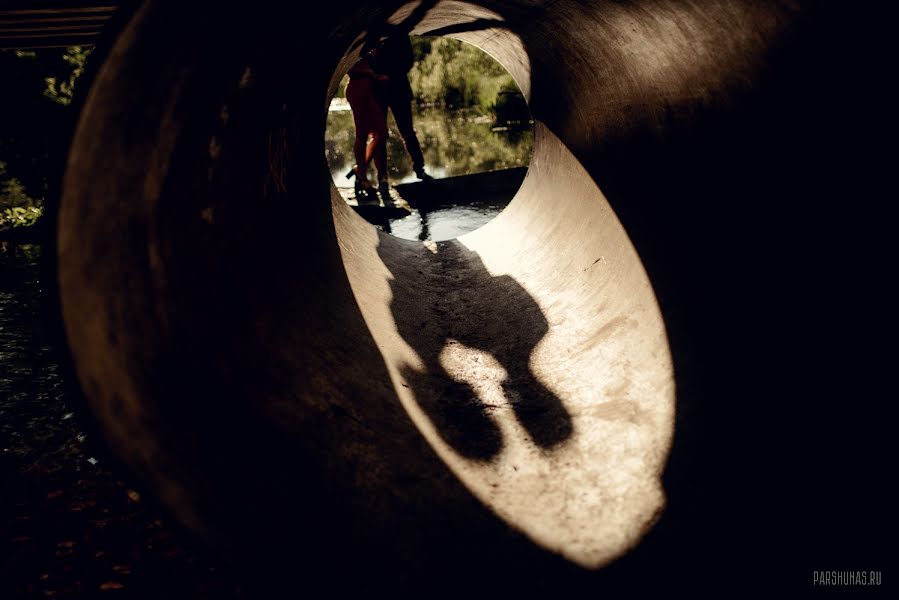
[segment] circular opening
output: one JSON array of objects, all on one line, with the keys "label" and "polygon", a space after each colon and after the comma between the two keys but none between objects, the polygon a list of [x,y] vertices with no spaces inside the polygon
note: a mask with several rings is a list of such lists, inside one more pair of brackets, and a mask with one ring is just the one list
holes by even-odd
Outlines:
[{"label": "circular opening", "polygon": [[[405,239],[440,241],[454,239],[486,224],[505,208],[521,186],[534,150],[533,122],[524,96],[510,73],[489,55],[471,44],[447,37],[409,36],[402,34],[373,45],[343,78],[329,107],[325,140],[326,155],[333,182],[346,202],[365,219],[386,232]],[[367,160],[366,180],[361,181],[354,166]]]},{"label": "circular opening", "polygon": [[[661,315],[638,255],[582,160],[598,158],[591,127],[607,104],[596,83],[605,80],[592,70],[602,54],[603,35],[567,36],[571,15],[491,16],[473,4],[419,4],[431,9],[410,31],[451,31],[497,57],[514,76],[535,112],[534,159],[515,200],[488,226],[452,242],[416,243],[384,235],[358,218],[321,176],[323,110],[328,95],[308,82],[337,83],[357,51],[344,51],[364,30],[341,26],[327,57],[345,57],[339,70],[329,61],[299,73],[292,50],[311,56],[330,47],[317,37],[298,35],[295,22],[277,23],[261,44],[210,54],[211,42],[230,39],[231,29],[198,35],[194,26],[168,33],[158,15],[148,12],[97,82],[73,147],[59,222],[60,294],[81,380],[116,452],[146,475],[185,521],[229,544],[233,556],[269,565],[272,555],[286,565],[313,554],[325,565],[343,563],[347,540],[376,556],[386,539],[403,553],[402,568],[442,570],[429,553],[434,547],[490,565],[494,556],[533,557],[528,540],[583,567],[598,568],[636,543],[665,504],[659,476],[671,438],[673,410],[672,372]],[[154,467],[179,464],[177,472]]]}]

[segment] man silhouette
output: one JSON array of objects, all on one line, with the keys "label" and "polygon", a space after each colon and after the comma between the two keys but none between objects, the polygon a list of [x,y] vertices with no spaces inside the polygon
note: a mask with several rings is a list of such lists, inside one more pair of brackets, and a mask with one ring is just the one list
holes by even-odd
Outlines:
[{"label": "man silhouette", "polygon": [[380,256],[393,275],[391,282],[391,308],[399,333],[421,359],[424,369],[404,368],[402,375],[413,391],[417,402],[445,441],[463,457],[480,461],[490,461],[500,453],[504,444],[498,425],[471,384],[446,367],[440,358],[443,351],[455,343],[492,355],[507,374],[500,384],[506,401],[534,445],[549,451],[566,442],[573,435],[573,421],[559,397],[540,380],[531,368],[532,355],[549,330],[549,324],[539,305],[525,288],[510,275],[492,275],[478,255],[455,240],[437,244],[438,253],[430,259],[435,276],[423,277],[413,261],[400,260],[379,246]]},{"label": "man silhouette", "polygon": [[423,153],[413,124],[412,105],[413,95],[407,75],[414,65],[414,57],[411,41],[407,33],[396,32],[387,37],[381,44],[375,66],[376,72],[386,75],[389,79],[383,87],[385,112],[389,108],[393,115],[407,151],[410,156],[415,174],[420,180],[432,180],[433,178],[425,172]]}]

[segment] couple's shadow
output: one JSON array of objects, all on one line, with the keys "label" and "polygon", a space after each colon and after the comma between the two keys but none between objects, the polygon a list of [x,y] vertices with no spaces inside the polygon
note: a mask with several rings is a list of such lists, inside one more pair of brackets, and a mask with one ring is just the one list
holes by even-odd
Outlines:
[{"label": "couple's shadow", "polygon": [[468,347],[488,353],[507,371],[501,386],[506,401],[534,444],[546,450],[556,448],[570,438],[573,430],[572,419],[559,398],[534,375],[529,364],[532,352],[548,330],[548,323],[537,303],[515,279],[509,276],[493,276],[486,269],[478,254],[453,241],[440,243],[424,271],[419,256],[410,257],[408,248],[395,252],[387,250],[392,241],[382,239],[378,249],[381,259],[394,276],[391,285],[393,296],[391,308],[400,334],[424,362],[424,371],[408,368],[402,373],[415,395],[416,400],[442,437],[456,451],[469,459],[487,461],[497,456],[503,447],[502,434],[495,420],[470,384],[452,377],[441,363],[440,356],[451,339]]}]

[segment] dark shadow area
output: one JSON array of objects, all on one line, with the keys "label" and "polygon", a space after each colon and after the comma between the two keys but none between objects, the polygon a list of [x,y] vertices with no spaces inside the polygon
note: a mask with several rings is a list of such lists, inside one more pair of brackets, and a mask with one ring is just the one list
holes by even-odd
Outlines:
[{"label": "dark shadow area", "polygon": [[349,190],[338,190],[357,214],[383,231],[404,239],[433,240],[441,241],[456,238],[480,227],[494,218],[508,205],[518,191],[526,174],[527,167],[519,167],[420,182],[404,183],[391,188],[390,195],[374,202],[361,204],[349,195]]},{"label": "dark shadow area", "polygon": [[394,205],[385,203],[385,205],[375,205],[371,204],[353,205],[352,209],[363,218],[370,223],[379,227],[386,232],[390,234],[390,222],[394,219],[400,219],[406,217],[410,214],[408,210]]},{"label": "dark shadow area", "polygon": [[[548,331],[548,324],[537,303],[513,277],[491,275],[477,254],[455,241],[438,243],[427,276],[397,263],[399,254],[383,251],[383,239],[378,253],[394,277],[391,281],[393,296],[391,307],[400,334],[424,361],[424,373],[408,368],[403,374],[409,382],[419,403],[446,442],[466,458],[489,461],[501,451],[503,444],[498,426],[470,384],[453,378],[440,363],[439,356],[448,345],[458,343],[491,354],[502,366],[508,375],[502,384],[506,400],[534,443],[546,450],[564,443],[572,434],[572,419],[559,398],[534,375],[529,364],[531,353]],[[427,298],[430,306],[421,306],[421,300]]]},{"label": "dark shadow area", "polygon": [[396,185],[395,190],[409,205],[421,211],[438,206],[445,206],[475,202],[497,205],[507,205],[520,187],[527,173],[527,167],[512,168],[445,178],[427,182],[415,182]]},{"label": "dark shadow area", "polygon": [[[883,165],[866,161],[864,131],[882,133],[876,109],[858,102],[884,76],[846,34],[846,8],[824,0],[765,57],[767,76],[754,80],[751,94],[718,104],[711,97],[704,106],[657,106],[670,117],[663,134],[651,122],[592,148],[566,98],[556,93],[578,74],[560,63],[532,65],[532,89],[544,90],[532,110],[575,153],[606,194],[640,254],[660,301],[673,353],[678,391],[676,438],[663,481],[669,504],[659,523],[633,551],[596,573],[585,572],[523,539],[480,505],[422,441],[389,389],[371,390],[390,376],[375,360],[358,381],[340,381],[312,419],[292,423],[289,434],[267,421],[255,402],[261,396],[297,401],[288,391],[336,364],[379,353],[357,308],[330,306],[351,292],[345,281],[317,300],[318,288],[290,289],[286,281],[316,281],[342,274],[339,261],[303,262],[336,244],[327,215],[291,209],[296,197],[283,200],[275,224],[259,215],[227,177],[207,183],[208,120],[218,117],[224,93],[202,78],[225,64],[242,68],[258,33],[274,30],[262,5],[257,11],[157,6],[116,61],[128,60],[135,72],[104,100],[121,113],[113,130],[95,132],[111,156],[133,156],[124,175],[138,179],[154,155],[137,143],[160,128],[158,109],[177,82],[172,76],[153,83],[161,67],[197,77],[187,133],[179,123],[166,125],[182,146],[171,181],[191,191],[171,197],[162,259],[176,266],[165,298],[155,297],[146,265],[147,224],[85,233],[84,251],[133,267],[126,277],[92,277],[108,289],[110,311],[127,285],[133,300],[132,318],[103,334],[121,336],[116,347],[134,359],[133,372],[162,406],[147,405],[147,430],[166,451],[154,456],[160,474],[190,485],[211,528],[207,543],[274,586],[371,589],[424,581],[415,591],[512,591],[557,598],[579,588],[599,592],[756,587],[809,591],[811,567],[883,567],[888,539],[888,419],[881,418],[890,391],[891,355],[876,344],[894,322],[891,283],[895,211],[868,182]],[[566,24],[539,8],[491,2],[526,44]],[[352,349],[295,363],[277,350],[333,336],[335,322]],[[177,224],[184,208],[204,210],[217,202],[231,205],[229,234],[212,236],[202,223]],[[307,91],[326,84],[345,44],[305,81],[293,110],[296,115],[315,115],[322,99]],[[96,201],[121,182],[98,160],[86,188]],[[416,298],[407,295],[392,307],[406,337],[415,335]],[[227,163],[234,175],[269,149],[257,135],[242,156]],[[169,306],[174,337],[133,316],[152,313]],[[310,28],[295,57],[328,46],[322,28]],[[427,282],[401,263],[389,268],[405,290]],[[451,331],[438,331],[417,350],[429,362],[436,356]],[[296,168],[305,197],[326,198],[327,186],[306,187],[307,170]],[[309,142],[297,163],[318,166],[324,150]],[[364,4],[323,6],[333,24]],[[538,326],[505,359],[518,361],[543,327]],[[322,245],[302,240],[296,224],[325,233]],[[321,133],[314,117],[304,117],[298,130],[312,138]],[[296,314],[308,314],[309,328],[281,326]],[[275,34],[303,39],[291,22]],[[222,144],[240,147],[245,140],[232,131]],[[274,100],[249,115],[281,109]],[[95,395],[104,381],[88,381],[87,390]],[[434,478],[444,482],[442,494],[431,491]],[[214,19],[230,21],[216,35]],[[360,440],[354,447],[341,447],[341,439]],[[232,530],[231,544],[217,544]]]},{"label": "dark shadow area", "polygon": [[[482,2],[501,16],[431,29],[426,35],[447,35],[496,27],[518,33],[531,62],[531,113],[566,143],[605,194],[640,255],[662,309],[675,368],[677,392],[675,439],[663,479],[668,505],[659,522],[633,551],[590,578],[617,588],[696,585],[697,565],[704,565],[701,587],[728,589],[736,563],[771,575],[747,584],[808,591],[811,569],[820,564],[882,564],[887,541],[880,528],[887,513],[883,480],[886,433],[869,415],[882,412],[881,400],[890,388],[878,327],[832,327],[834,314],[867,314],[865,321],[895,324],[882,281],[889,264],[895,208],[883,202],[882,174],[870,152],[883,115],[869,91],[883,76],[875,54],[845,27],[853,8],[847,3],[824,1],[804,8],[764,51],[759,72],[740,73],[735,63],[733,89],[673,104],[654,97],[630,98],[626,126],[591,132],[592,123],[606,118],[605,108],[589,104],[578,62],[553,61],[547,54],[577,53],[552,36],[573,24],[566,12],[512,2]],[[611,53],[599,56],[612,87],[629,74]],[[628,3],[634,13],[659,17],[668,9],[663,3]],[[846,479],[820,478],[824,465],[840,469]],[[771,15],[785,8],[772,1],[766,5]],[[649,567],[657,577],[650,581],[639,577]],[[847,285],[833,286],[849,272]]]},{"label": "dark shadow area", "polygon": [[[571,569],[564,560],[533,544],[482,505],[434,453],[404,410],[356,302],[340,256],[329,203],[302,201],[329,197],[327,178],[307,178],[302,166],[321,164],[323,132],[319,113],[311,109],[308,80],[284,91],[279,85],[285,72],[295,73],[294,53],[273,41],[259,55],[283,58],[252,64],[253,84],[241,86],[246,67],[234,48],[209,42],[219,23],[201,19],[200,8],[171,23],[159,6],[142,16],[142,27],[167,35],[146,35],[129,55],[118,55],[108,68],[121,68],[119,61],[183,61],[188,77],[178,104],[178,144],[171,152],[171,166],[160,181],[154,221],[122,218],[116,210],[102,211],[95,222],[80,222],[86,210],[70,214],[66,226],[84,232],[77,256],[91,265],[91,283],[103,292],[102,316],[113,315],[97,332],[97,343],[113,345],[143,389],[139,397],[108,396],[109,382],[87,376],[81,382],[110,433],[126,441],[108,452],[128,463],[149,494],[168,498],[167,507],[181,519],[199,514],[204,540],[266,598],[291,590],[345,595],[373,589],[412,592],[434,581],[461,592],[472,580],[503,588],[523,564],[540,564],[544,572]],[[134,145],[133,136],[153,140],[160,123],[159,109],[172,94],[174,71],[145,71],[134,67],[103,83],[108,104],[92,107],[102,115],[143,98],[140,110],[110,120],[95,116],[88,140],[99,140],[104,150],[82,168],[95,176],[78,178],[67,189],[67,202],[139,198],[153,144]],[[134,160],[114,171],[102,168],[104,158],[127,155]],[[274,165],[283,166],[289,192],[271,183]],[[158,244],[158,261],[153,268],[145,261],[148,245]],[[270,148],[288,148],[289,163],[271,155]],[[212,158],[208,149],[213,135],[222,149]],[[165,273],[165,287],[154,286],[154,273]],[[190,498],[171,497],[180,489],[190,489]],[[276,40],[293,40],[285,26]],[[299,223],[315,234],[297,235]],[[141,416],[133,419],[133,404],[139,403]],[[209,214],[210,220],[183,216]],[[224,103],[230,118],[220,119]],[[114,266],[106,261],[115,248]],[[281,112],[284,101],[294,110]],[[100,200],[97,189],[109,190]]]},{"label": "dark shadow area", "polygon": [[221,598],[242,597],[236,574],[184,529],[108,451],[85,406],[55,337],[52,298],[40,264],[47,247],[36,244],[24,244],[0,253],[0,499],[0,598],[90,598],[104,591],[142,598]]}]

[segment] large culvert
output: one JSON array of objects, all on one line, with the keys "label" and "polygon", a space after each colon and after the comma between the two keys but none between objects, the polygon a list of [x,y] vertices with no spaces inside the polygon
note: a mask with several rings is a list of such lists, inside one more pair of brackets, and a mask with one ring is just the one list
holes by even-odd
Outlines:
[{"label": "large culvert", "polygon": [[[95,79],[71,150],[59,220],[60,291],[66,329],[78,377],[111,448],[183,523],[235,563],[299,585],[360,582],[411,585],[438,577],[551,582],[560,577],[582,580],[634,549],[666,512],[666,497],[691,481],[690,467],[706,434],[702,402],[721,387],[705,366],[718,353],[748,351],[715,327],[728,319],[720,300],[732,274],[714,275],[725,259],[738,268],[756,218],[717,229],[726,184],[730,201],[746,199],[770,182],[755,126],[778,127],[771,107],[798,94],[781,72],[804,66],[794,49],[816,22],[793,2],[579,2],[333,2],[304,15],[264,1],[244,10],[146,1],[119,37]],[[529,102],[536,124],[535,153],[523,186],[504,213],[484,228],[451,242],[421,244],[381,234],[345,206],[330,181],[322,152],[326,104],[367,32],[386,23],[424,35],[453,35],[490,53],[514,76]],[[677,457],[671,491],[661,484],[672,445]],[[687,436],[675,428],[675,411],[689,411]],[[646,542],[670,550],[668,537]],[[732,184],[750,170],[756,179]]]}]

